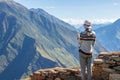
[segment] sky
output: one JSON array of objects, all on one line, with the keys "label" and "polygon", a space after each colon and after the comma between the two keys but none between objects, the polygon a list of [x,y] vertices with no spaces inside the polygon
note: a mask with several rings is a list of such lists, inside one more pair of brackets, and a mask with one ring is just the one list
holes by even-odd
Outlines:
[{"label": "sky", "polygon": [[93,23],[102,23],[113,22],[119,18],[120,18],[120,0],[13,0],[21,4],[29,9],[32,8],[40,8],[44,10],[50,14],[71,24],[74,25],[82,24],[85,21],[83,20],[88,20],[92,22]]}]

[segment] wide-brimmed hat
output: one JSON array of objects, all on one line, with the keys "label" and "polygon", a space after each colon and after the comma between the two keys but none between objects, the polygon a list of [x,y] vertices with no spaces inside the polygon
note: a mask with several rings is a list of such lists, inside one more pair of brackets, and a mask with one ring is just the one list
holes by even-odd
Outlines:
[{"label": "wide-brimmed hat", "polygon": [[91,22],[90,22],[87,20],[85,20],[83,26],[86,28],[92,28],[92,26]]}]

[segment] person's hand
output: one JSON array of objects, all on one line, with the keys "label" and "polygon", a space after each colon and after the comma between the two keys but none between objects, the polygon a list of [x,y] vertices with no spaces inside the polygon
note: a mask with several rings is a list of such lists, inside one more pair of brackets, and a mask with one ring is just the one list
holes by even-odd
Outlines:
[{"label": "person's hand", "polygon": [[77,34],[77,40],[81,39],[80,38],[80,34]]}]

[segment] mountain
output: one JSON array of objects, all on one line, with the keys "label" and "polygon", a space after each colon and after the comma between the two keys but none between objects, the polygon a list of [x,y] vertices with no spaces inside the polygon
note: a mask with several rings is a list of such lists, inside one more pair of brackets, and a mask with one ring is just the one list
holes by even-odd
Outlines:
[{"label": "mountain", "polygon": [[93,24],[93,29],[95,30],[108,25],[112,23],[102,23],[100,24]]},{"label": "mountain", "polygon": [[109,51],[119,51],[120,49],[120,44],[119,46],[120,42],[120,19],[117,20],[113,23],[106,26],[100,28],[96,30],[95,30],[97,34],[97,39],[103,46],[104,47]]},{"label": "mountain", "polygon": [[[106,26],[112,23],[94,24],[92,26],[93,26],[93,30],[95,30],[100,28]],[[74,25],[78,27],[77,30],[78,32],[80,32],[84,30],[84,28],[83,25]],[[79,27],[78,26],[79,26]]]},{"label": "mountain", "polygon": [[38,8],[39,9],[35,9],[33,8],[29,10],[37,13],[43,16],[48,19],[49,19],[50,22],[58,23],[59,21],[59,25],[60,24],[65,27],[71,29],[69,30],[75,31],[77,29],[75,27],[67,23],[66,23],[63,21],[57,18],[52,15],[49,14],[43,10]]},{"label": "mountain", "polygon": [[[78,46],[76,37],[77,33],[77,32],[72,26],[67,23],[64,22],[53,16],[48,14],[48,13],[41,9],[30,9],[30,10],[26,8],[20,4],[15,2],[12,0],[0,0],[0,80],[13,80],[23,78],[27,75],[28,75],[39,69],[50,68],[58,66],[62,67],[66,67],[75,66],[79,65],[78,57]],[[104,49],[102,46],[97,43],[95,52],[98,53]]]},{"label": "mountain", "polygon": [[[53,18],[49,16],[47,17],[48,14],[42,11],[41,9],[39,13],[35,12],[36,11],[29,10],[23,6],[11,0],[1,0],[0,3],[0,64],[0,79],[8,80],[18,79],[22,76],[29,74],[39,69],[47,68],[52,67],[59,66],[66,67],[78,65],[78,62],[76,58],[74,57],[77,55],[76,50],[77,49],[76,36],[77,32],[66,27],[67,24],[69,27],[73,27],[69,25],[68,24],[56,19],[52,20]],[[40,13],[41,11],[41,15]]]}]

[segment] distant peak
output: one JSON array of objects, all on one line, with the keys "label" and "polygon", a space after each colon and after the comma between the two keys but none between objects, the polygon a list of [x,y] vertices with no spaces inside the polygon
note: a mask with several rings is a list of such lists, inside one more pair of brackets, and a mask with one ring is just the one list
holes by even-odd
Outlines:
[{"label": "distant peak", "polygon": [[0,0],[0,2],[4,2],[8,4],[15,4],[15,1],[13,0]]},{"label": "distant peak", "polygon": [[0,0],[0,2],[10,2],[14,0],[12,0]]},{"label": "distant peak", "polygon": [[29,10],[28,9],[19,3],[14,1],[15,0],[0,0],[1,3],[4,3],[10,6],[13,6],[15,10],[15,8],[16,8],[20,9],[21,7],[21,9],[27,11],[25,10]]},{"label": "distant peak", "polygon": [[120,18],[118,19],[113,23],[117,24],[120,24]]},{"label": "distant peak", "polygon": [[37,11],[41,10],[45,11],[43,9],[39,8],[36,9],[32,8],[29,10],[39,10]]},{"label": "distant peak", "polygon": [[120,18],[116,20],[116,22],[119,21],[120,23]]},{"label": "distant peak", "polygon": [[[36,9],[32,8],[29,10],[37,12],[45,12],[43,9],[38,8]],[[47,13],[48,12],[46,12],[46,13]]]}]

